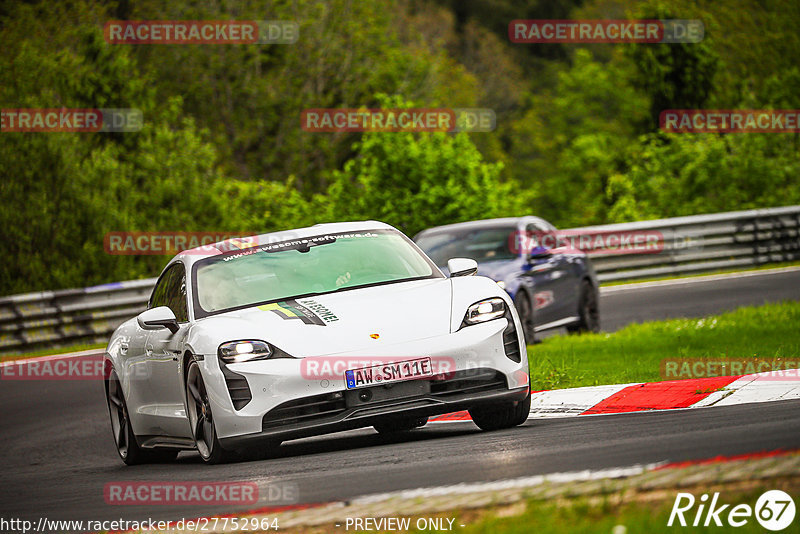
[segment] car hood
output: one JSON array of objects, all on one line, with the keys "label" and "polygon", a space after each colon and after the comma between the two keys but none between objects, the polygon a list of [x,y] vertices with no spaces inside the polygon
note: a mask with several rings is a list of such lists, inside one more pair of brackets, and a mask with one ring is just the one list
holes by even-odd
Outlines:
[{"label": "car hood", "polygon": [[450,330],[452,284],[449,279],[441,278],[396,283],[290,300],[225,313],[198,320],[194,326],[195,344],[201,344],[210,353],[223,342],[244,339],[263,339],[295,357],[319,356],[354,351],[360,351],[447,334]]}]

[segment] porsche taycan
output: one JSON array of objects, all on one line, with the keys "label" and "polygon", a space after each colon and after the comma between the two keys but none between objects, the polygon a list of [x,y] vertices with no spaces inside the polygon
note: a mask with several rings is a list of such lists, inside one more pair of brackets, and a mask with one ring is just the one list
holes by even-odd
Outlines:
[{"label": "porsche taycan", "polygon": [[476,275],[476,261],[458,257],[448,261],[448,277],[407,237],[391,226],[376,221],[328,224],[222,242],[182,252],[168,262],[155,285],[146,310],[117,327],[106,348],[106,396],[114,439],[120,457],[127,464],[172,460],[182,450],[196,450],[208,464],[265,453],[286,440],[370,426],[379,432],[407,432],[425,424],[430,416],[467,409],[480,429],[492,430],[516,426],[527,420],[530,404],[528,363],[523,332],[513,301],[492,279]]}]

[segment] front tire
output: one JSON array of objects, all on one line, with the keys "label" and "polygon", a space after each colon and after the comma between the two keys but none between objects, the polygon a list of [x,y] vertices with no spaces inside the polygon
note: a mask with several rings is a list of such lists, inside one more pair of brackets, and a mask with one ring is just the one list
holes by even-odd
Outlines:
[{"label": "front tire", "polygon": [[584,279],[581,284],[578,313],[580,319],[578,323],[567,327],[569,334],[592,333],[598,333],[600,329],[598,294],[597,290],[588,280]]},{"label": "front tire", "polygon": [[490,431],[505,429],[520,425],[526,421],[530,413],[531,397],[530,391],[524,400],[510,403],[494,404],[473,408],[469,410],[470,415],[473,421],[481,430]]},{"label": "front tire", "polygon": [[159,463],[173,461],[179,452],[170,450],[143,449],[139,446],[131,424],[120,381],[115,371],[111,369],[106,384],[106,394],[111,422],[112,433],[118,454],[126,465],[133,465],[149,463]]},{"label": "front tire", "polygon": [[187,413],[196,447],[204,463],[213,464],[225,463],[239,458],[237,454],[222,447],[217,436],[207,391],[204,382],[199,365],[196,360],[192,359],[187,369],[186,378],[186,393]]}]

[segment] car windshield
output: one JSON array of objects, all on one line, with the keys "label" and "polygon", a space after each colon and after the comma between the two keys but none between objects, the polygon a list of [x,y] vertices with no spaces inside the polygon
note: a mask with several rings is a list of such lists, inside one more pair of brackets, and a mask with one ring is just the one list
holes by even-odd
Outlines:
[{"label": "car windshield", "polygon": [[194,265],[194,290],[195,314],[198,318],[223,311],[291,298],[328,293],[336,291],[423,278],[442,277],[431,262],[415,248],[407,238],[398,232],[390,230],[373,230],[361,232],[332,234],[259,246],[202,260]]},{"label": "car windshield", "polygon": [[417,245],[426,252],[436,265],[444,267],[449,259],[457,257],[464,257],[473,259],[478,262],[513,259],[518,256],[511,249],[517,228],[513,224],[496,226],[472,228],[455,228],[425,233],[417,239]]}]

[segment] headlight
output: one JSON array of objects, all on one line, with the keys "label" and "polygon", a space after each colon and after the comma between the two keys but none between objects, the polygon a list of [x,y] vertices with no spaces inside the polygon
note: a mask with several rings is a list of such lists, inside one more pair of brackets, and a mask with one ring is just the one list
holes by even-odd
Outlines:
[{"label": "headlight", "polygon": [[258,340],[243,340],[221,344],[218,350],[220,358],[226,363],[237,363],[255,360],[261,360],[269,358],[272,354],[272,349],[266,342]]},{"label": "headlight", "polygon": [[492,298],[472,304],[468,309],[463,322],[468,325],[477,324],[498,318],[504,315],[506,308],[504,300],[500,298]]}]

